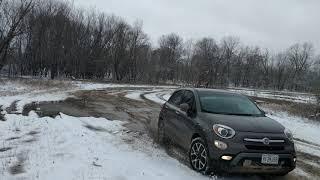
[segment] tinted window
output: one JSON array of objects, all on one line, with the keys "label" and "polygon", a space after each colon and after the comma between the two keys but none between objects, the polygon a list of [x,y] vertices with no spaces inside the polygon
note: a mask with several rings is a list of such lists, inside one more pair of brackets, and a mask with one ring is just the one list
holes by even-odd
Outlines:
[{"label": "tinted window", "polygon": [[186,103],[191,107],[193,107],[194,100],[194,96],[193,92],[189,91],[185,91],[182,101],[182,103]]},{"label": "tinted window", "polygon": [[185,91],[184,96],[182,100],[182,103],[186,103],[188,104],[190,108],[189,113],[190,116],[194,116],[196,113],[196,107],[194,93],[191,91]]},{"label": "tinted window", "polygon": [[181,90],[176,92],[171,96],[171,97],[168,102],[171,104],[176,105],[174,106],[179,106],[181,104],[183,95],[183,91]]},{"label": "tinted window", "polygon": [[237,95],[232,95],[223,93],[211,92],[199,92],[200,101],[202,110],[203,111],[211,113],[221,114],[240,115],[262,115],[262,113],[256,105],[246,97],[245,96]]}]

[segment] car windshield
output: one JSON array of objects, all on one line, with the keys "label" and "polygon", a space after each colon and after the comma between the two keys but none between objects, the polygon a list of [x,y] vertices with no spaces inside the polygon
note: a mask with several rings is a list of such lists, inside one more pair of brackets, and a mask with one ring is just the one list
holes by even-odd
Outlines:
[{"label": "car windshield", "polygon": [[246,97],[245,96],[237,95],[232,95],[223,93],[211,92],[199,92],[199,95],[201,106],[202,111],[210,113],[219,114],[233,115],[252,116],[259,116],[263,115],[262,111],[251,101]]}]

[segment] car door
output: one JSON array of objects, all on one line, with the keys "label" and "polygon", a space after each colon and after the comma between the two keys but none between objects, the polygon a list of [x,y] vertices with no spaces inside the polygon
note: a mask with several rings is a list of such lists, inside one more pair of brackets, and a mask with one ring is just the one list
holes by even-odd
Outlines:
[{"label": "car door", "polygon": [[176,117],[175,121],[173,121],[175,128],[176,126],[177,137],[178,143],[183,147],[188,148],[190,143],[191,138],[193,134],[196,121],[195,119],[196,117],[196,105],[194,93],[192,91],[186,90],[182,98],[181,104],[185,103],[189,105],[190,109],[188,113],[183,111],[179,108],[176,113]]},{"label": "car door", "polygon": [[165,109],[165,127],[166,135],[173,140],[176,141],[178,135],[176,129],[178,128],[177,126],[177,122],[176,122],[178,117],[177,114],[178,113],[177,110],[179,110],[179,106],[181,103],[184,92],[184,90],[180,90],[175,92],[164,106],[163,108]]}]

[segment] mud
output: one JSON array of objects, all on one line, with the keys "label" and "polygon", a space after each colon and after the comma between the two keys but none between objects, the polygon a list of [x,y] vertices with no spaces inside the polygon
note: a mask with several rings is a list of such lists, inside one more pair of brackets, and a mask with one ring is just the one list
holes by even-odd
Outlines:
[{"label": "mud", "polygon": [[0,106],[0,121],[6,121],[5,116],[3,112],[2,106]]},{"label": "mud", "polygon": [[11,147],[3,147],[5,148],[0,148],[0,152],[4,152],[8,151],[12,149]]},{"label": "mud", "polygon": [[17,103],[20,101],[14,101],[10,106],[6,108],[6,112],[9,114],[17,114]]},{"label": "mud", "polygon": [[17,162],[16,162],[11,166],[9,167],[9,171],[12,175],[16,175],[21,174],[26,172],[24,166],[24,165],[26,158],[26,154],[22,153],[20,154],[18,154],[16,158],[17,158]]},{"label": "mud", "polygon": [[[119,120],[127,122],[125,126],[130,130],[149,134],[153,137],[155,137],[156,133],[158,117],[160,110],[160,105],[148,101],[142,102],[128,99],[124,97],[125,93],[117,93],[116,97],[113,92],[119,92],[119,89],[116,90],[80,91],[74,94],[75,97],[63,101],[55,102],[46,102],[32,103],[25,106],[22,114],[26,116],[28,115],[30,111],[34,111],[41,117],[55,117],[62,113],[70,116],[79,117],[88,117],[105,118],[109,120]],[[86,127],[92,130],[99,131],[103,131],[98,127]]]}]

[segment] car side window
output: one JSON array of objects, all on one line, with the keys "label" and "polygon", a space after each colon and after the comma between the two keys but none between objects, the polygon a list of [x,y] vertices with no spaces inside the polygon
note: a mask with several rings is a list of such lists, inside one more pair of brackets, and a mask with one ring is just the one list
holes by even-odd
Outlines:
[{"label": "car side window", "polygon": [[196,103],[194,93],[191,91],[187,90],[186,92],[185,90],[184,96],[182,102],[182,103],[186,103],[188,104],[190,108],[189,112],[191,116],[195,116],[197,112],[196,109]]},{"label": "car side window", "polygon": [[177,107],[181,104],[182,100],[183,94],[184,91],[180,90],[180,91],[175,92],[171,97],[168,102],[173,105],[177,106]]},{"label": "car side window", "polygon": [[181,103],[185,103],[189,105],[189,107],[193,107],[194,105],[194,98],[195,100],[193,92],[189,91],[185,91],[183,98]]}]

